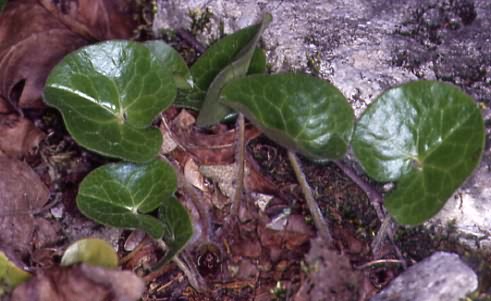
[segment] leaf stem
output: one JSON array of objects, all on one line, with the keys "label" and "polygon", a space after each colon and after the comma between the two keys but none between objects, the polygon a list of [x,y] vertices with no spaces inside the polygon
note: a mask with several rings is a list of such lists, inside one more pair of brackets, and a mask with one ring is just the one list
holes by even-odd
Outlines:
[{"label": "leaf stem", "polygon": [[393,223],[391,217],[385,214],[382,207],[383,203],[383,195],[379,192],[355,172],[352,168],[340,161],[334,161],[337,167],[341,169],[346,176],[347,176],[364,191],[376,212],[377,216],[381,223],[381,225],[371,245],[374,256],[378,257],[382,245],[386,237],[389,239],[392,244],[395,251],[401,262],[403,262],[403,267],[406,268],[406,264],[402,255],[399,249],[394,242],[394,235],[392,227]]},{"label": "leaf stem", "polygon": [[230,212],[232,218],[239,218],[240,208],[240,204],[242,197],[244,185],[244,176],[245,154],[245,124],[244,115],[241,113],[239,113],[237,121],[237,127],[238,133],[237,146],[236,159],[237,165],[236,188],[233,196],[231,209]]},{"label": "leaf stem", "polygon": [[[180,259],[179,255],[185,257],[185,251],[183,251],[179,254],[177,254],[171,259],[186,276],[191,286],[198,291],[204,291],[206,288],[206,284],[192,262],[189,262],[189,260],[185,260],[186,262]],[[167,262],[165,255],[156,265],[156,266],[152,272],[152,274],[159,275],[161,270],[165,270]],[[165,242],[161,239],[154,240],[160,248],[165,252],[169,249]]]},{"label": "leaf stem", "polygon": [[344,174],[350,178],[358,187],[364,191],[371,203],[376,212],[378,218],[382,223],[385,219],[385,215],[382,208],[383,198],[382,194],[373,188],[369,183],[365,181],[351,168],[347,165],[340,161],[334,161],[335,165],[342,170]]},{"label": "leaf stem", "polygon": [[324,240],[331,246],[333,240],[330,232],[329,227],[321,212],[319,207],[313,196],[312,190],[307,181],[299,160],[295,153],[289,150],[288,155],[289,160],[292,166],[297,179],[302,189],[307,205],[312,216],[315,224],[319,232],[320,237]]}]

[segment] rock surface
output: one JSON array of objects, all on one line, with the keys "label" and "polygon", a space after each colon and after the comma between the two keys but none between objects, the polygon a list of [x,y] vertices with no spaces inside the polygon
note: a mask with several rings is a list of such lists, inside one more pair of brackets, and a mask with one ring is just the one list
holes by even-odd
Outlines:
[{"label": "rock surface", "polygon": [[[224,32],[229,33],[254,23],[263,11],[271,12],[274,20],[263,36],[264,45],[274,72],[295,70],[314,74],[335,84],[351,102],[358,116],[372,100],[385,89],[404,82],[421,78],[442,80],[454,83],[474,97],[482,106],[489,134],[491,126],[491,33],[491,0],[414,0],[402,1],[362,0],[346,1],[298,0],[294,1],[272,0],[234,0],[230,1],[216,0],[158,1],[158,12],[154,25],[155,33],[167,28],[191,28],[190,12],[203,11],[207,8],[212,12],[211,21],[198,38],[206,45],[220,37],[219,27],[222,22]],[[491,209],[491,189],[487,183],[491,182],[491,155],[488,138],[486,150],[480,167],[455,196],[451,198],[443,210],[430,223],[445,227],[450,222],[454,223],[464,242],[476,248],[491,247],[491,239],[486,230],[491,228],[491,216],[481,215]]]},{"label": "rock surface", "polygon": [[437,252],[430,257],[414,265],[409,268],[390,283],[387,287],[369,301],[390,301],[394,300],[401,301],[412,301],[416,300],[435,301],[457,301],[465,297],[467,293],[477,289],[478,283],[477,277],[475,273],[459,259],[458,255],[450,253],[441,252]]}]

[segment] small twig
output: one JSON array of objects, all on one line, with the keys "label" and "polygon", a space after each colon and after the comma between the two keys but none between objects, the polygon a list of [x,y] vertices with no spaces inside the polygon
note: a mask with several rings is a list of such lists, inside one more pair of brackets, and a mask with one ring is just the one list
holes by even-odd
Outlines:
[{"label": "small twig", "polygon": [[383,219],[383,220],[381,225],[376,235],[371,244],[373,254],[377,257],[376,254],[378,254],[385,239],[389,234],[390,233],[392,233],[391,229],[391,218],[392,217],[388,216]]},{"label": "small twig", "polygon": [[360,270],[368,268],[376,265],[383,264],[398,264],[405,265],[405,261],[403,261],[396,259],[379,259],[381,260],[377,260],[371,261],[360,266],[354,267],[355,269]]},{"label": "small twig", "polygon": [[244,115],[241,113],[239,113],[237,121],[237,127],[238,135],[237,142],[236,161],[237,165],[236,188],[233,196],[231,209],[230,212],[232,218],[239,218],[240,209],[240,205],[243,193],[244,183],[244,175],[245,153],[245,126]]},{"label": "small twig", "polygon": [[292,151],[288,151],[288,157],[290,162],[292,166],[297,179],[302,189],[307,205],[312,216],[315,224],[319,232],[320,237],[328,243],[328,245],[331,245],[333,240],[330,232],[329,227],[321,212],[319,207],[313,196],[312,190],[307,181],[305,175],[302,170],[300,162],[297,156]]},{"label": "small twig", "polygon": [[346,176],[347,176],[365,192],[371,203],[376,212],[377,216],[381,222],[385,219],[385,215],[381,207],[383,202],[383,196],[368,183],[361,178],[354,170],[340,161],[334,161],[337,167],[341,169]]},{"label": "small twig", "polygon": [[185,275],[187,278],[190,284],[194,289],[198,291],[202,291],[206,290],[206,285],[194,266],[192,267],[188,264],[187,264],[183,261],[176,255],[173,259],[173,261]]},{"label": "small twig", "polygon": [[[202,291],[206,289],[206,284],[198,272],[196,268],[191,262],[187,260],[183,261],[179,258],[179,255],[185,256],[185,252],[184,250],[179,254],[177,254],[171,259],[185,275],[187,278],[191,286],[198,291]],[[153,278],[155,275],[159,275],[162,271],[167,269],[167,262],[161,259],[156,265],[151,273],[147,275],[146,280],[153,279],[148,276],[151,274]],[[165,252],[167,252],[168,248],[166,244],[163,240],[159,239],[160,240],[156,240],[157,245]]]},{"label": "small twig", "polygon": [[204,45],[197,40],[193,35],[193,34],[186,30],[181,28],[176,30],[176,34],[190,46],[200,53],[204,53],[206,49]]}]

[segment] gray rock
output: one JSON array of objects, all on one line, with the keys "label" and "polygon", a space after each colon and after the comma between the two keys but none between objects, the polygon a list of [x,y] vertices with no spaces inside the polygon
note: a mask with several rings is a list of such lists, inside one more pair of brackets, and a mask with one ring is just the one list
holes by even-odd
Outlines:
[{"label": "gray rock", "polygon": [[[154,24],[155,33],[166,28],[189,28],[191,23],[189,11],[209,8],[213,14],[209,28],[198,39],[207,44],[218,38],[222,23],[226,34],[256,22],[262,11],[272,12],[274,20],[263,36],[264,45],[274,72],[293,70],[311,73],[335,84],[349,100],[358,116],[373,99],[385,89],[404,82],[421,78],[449,81],[461,87],[482,104],[489,135],[491,124],[491,32],[491,0],[455,0],[451,1],[431,0],[386,1],[382,0],[327,0],[227,0],[160,0],[158,4],[158,12]],[[491,238],[486,230],[491,228],[491,216],[481,213],[491,211],[491,190],[486,183],[491,183],[491,151],[486,149],[481,165],[475,173],[429,224],[445,227],[451,222],[461,234],[464,243],[477,248],[491,248]]]},{"label": "gray rock", "polygon": [[374,297],[369,300],[372,301],[457,301],[465,297],[467,293],[477,289],[478,283],[477,277],[475,273],[459,259],[458,255],[444,252],[437,252],[430,257],[414,265],[409,268],[390,283],[387,287]]}]

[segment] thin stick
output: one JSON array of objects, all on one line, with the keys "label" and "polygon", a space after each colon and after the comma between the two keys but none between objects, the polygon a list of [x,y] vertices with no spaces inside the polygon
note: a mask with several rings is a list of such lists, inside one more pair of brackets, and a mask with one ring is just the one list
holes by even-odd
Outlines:
[{"label": "thin stick", "polygon": [[244,173],[245,151],[245,126],[244,115],[241,113],[239,113],[237,121],[238,139],[237,144],[236,161],[238,165],[236,180],[236,188],[233,196],[231,210],[230,212],[232,217],[239,218],[240,204],[242,198],[244,185]]},{"label": "thin stick", "polygon": [[[180,256],[178,255],[185,256],[185,252],[184,250],[178,254],[177,254],[171,259],[186,276],[191,286],[198,291],[202,291],[206,289],[206,285],[202,279],[196,268],[192,263],[188,261],[188,265],[178,257]],[[166,262],[161,259],[156,265],[153,271],[152,270],[153,275],[157,275],[167,268],[166,266]],[[160,239],[155,240],[157,244],[164,252],[168,252],[168,247],[164,241]]]},{"label": "thin stick", "polygon": [[312,216],[315,224],[319,232],[320,237],[324,240],[330,245],[333,240],[330,232],[329,227],[322,214],[318,205],[313,196],[312,190],[307,181],[305,175],[302,170],[300,162],[298,158],[292,151],[288,151],[288,157],[290,162],[292,166],[297,179],[302,189],[307,205]]},{"label": "thin stick", "polygon": [[355,269],[360,270],[365,269],[371,267],[375,265],[384,264],[399,264],[404,265],[405,263],[406,262],[396,259],[379,259],[381,260],[377,260],[371,261],[360,266],[355,267]]},{"label": "thin stick", "polygon": [[196,272],[191,271],[187,265],[176,255],[172,260],[174,261],[179,268],[186,276],[191,286],[198,291],[203,291],[203,289],[201,285],[200,285],[196,276]]}]

